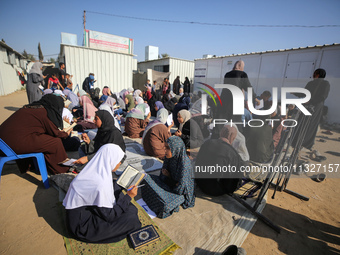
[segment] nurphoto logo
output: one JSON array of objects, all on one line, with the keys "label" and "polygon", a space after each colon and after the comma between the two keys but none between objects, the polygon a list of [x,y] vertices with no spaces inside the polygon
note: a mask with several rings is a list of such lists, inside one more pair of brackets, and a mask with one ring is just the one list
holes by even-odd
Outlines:
[{"label": "nurphoto logo", "polygon": [[[291,87],[282,87],[281,90],[281,115],[286,115],[286,105],[292,104],[299,108],[304,115],[310,116],[312,114],[302,105],[309,101],[311,97],[311,93],[307,89],[303,88]],[[214,88],[207,84],[199,82],[203,85],[211,90],[215,95],[219,101],[222,107],[223,105],[220,97],[215,89],[227,89],[231,92],[233,99],[233,115],[244,115],[244,95],[241,89],[234,85],[228,84],[215,84]],[[256,109],[251,99],[248,103],[249,110],[254,114],[260,116],[264,116],[272,114],[277,109],[278,99],[278,88],[274,87],[272,89],[272,104],[270,109]],[[214,96],[211,92],[204,88],[198,88],[200,89],[207,93],[207,94],[202,94],[201,101],[201,114],[206,115],[207,113],[207,95],[211,97],[215,104],[216,107],[218,105]],[[296,120],[288,119],[284,119],[282,125],[288,127],[293,127],[297,125]],[[306,96],[303,98],[287,98],[287,93],[301,93]],[[228,120],[218,119],[213,119],[213,127],[217,124],[224,124],[228,123]],[[251,87],[248,87],[247,91],[248,95],[248,99],[253,97],[253,91]],[[261,126],[264,124],[262,120],[253,119],[253,120],[247,122],[257,121],[262,122]],[[292,125],[285,125],[286,122],[295,123]],[[275,120],[267,119],[265,120],[271,121],[271,126]],[[243,124],[245,127],[245,121],[241,123],[233,123],[235,124]],[[233,124],[232,119],[229,123]],[[248,126],[252,126],[249,122]]]}]

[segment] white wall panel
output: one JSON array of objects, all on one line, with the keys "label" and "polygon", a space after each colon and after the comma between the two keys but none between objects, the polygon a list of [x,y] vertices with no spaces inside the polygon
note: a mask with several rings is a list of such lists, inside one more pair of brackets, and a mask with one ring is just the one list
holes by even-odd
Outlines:
[{"label": "white wall panel", "polygon": [[[231,70],[236,60],[243,60],[245,63],[245,71],[248,75],[250,81],[256,93],[259,95],[265,90],[272,91],[272,87],[304,87],[312,78],[313,71],[318,68],[324,68],[327,73],[326,78],[330,83],[331,87],[329,96],[324,104],[329,107],[328,117],[328,121],[333,122],[340,122],[340,113],[337,104],[340,93],[340,86],[338,86],[340,79],[340,45],[326,45],[299,49],[283,50],[271,52],[264,52],[249,54],[245,54],[205,59],[199,59],[195,60],[195,66],[198,70],[206,65],[206,77],[195,77],[195,87],[199,85],[198,82],[204,82],[208,83],[217,79],[216,74],[221,73],[221,78],[227,72]],[[222,61],[221,65],[218,65],[220,59]]]},{"label": "white wall panel", "polygon": [[133,68],[132,55],[129,55],[111,52],[75,46],[63,45],[65,54],[66,72],[73,75],[72,79],[74,86],[79,83],[79,87],[82,88],[82,84],[85,78],[88,77],[89,73],[94,73],[96,81],[95,86],[101,89],[105,86],[109,86],[113,92],[118,92],[125,88],[132,87],[132,74]]},{"label": "white wall panel", "polygon": [[194,77],[194,65],[195,65],[193,61],[178,59],[169,57],[169,58],[160,59],[151,61],[141,62],[138,63],[138,68],[140,72],[147,72],[147,68],[148,69],[159,71],[155,69],[155,66],[160,66],[169,65],[169,72],[171,73],[169,77],[169,80],[171,85],[178,75],[179,77],[180,75],[180,80],[183,84],[185,77],[189,77],[189,80],[193,81]]},{"label": "white wall panel", "polygon": [[169,79],[170,83],[172,84],[174,80],[175,80],[177,76],[180,76],[180,80],[182,84],[183,83],[185,79],[185,77],[188,77],[189,81],[192,80],[193,82],[194,74],[194,62],[190,61],[183,60],[170,58],[169,68],[169,72],[171,72]]},{"label": "white wall panel", "polygon": [[[15,65],[12,65],[8,63],[7,50],[3,48],[0,47],[0,96],[6,95],[14,92],[21,89],[22,88],[21,83],[17,74],[17,70],[21,72],[22,72],[22,70],[19,65],[13,64]],[[13,52],[13,56],[14,62],[19,64],[17,57]]]}]

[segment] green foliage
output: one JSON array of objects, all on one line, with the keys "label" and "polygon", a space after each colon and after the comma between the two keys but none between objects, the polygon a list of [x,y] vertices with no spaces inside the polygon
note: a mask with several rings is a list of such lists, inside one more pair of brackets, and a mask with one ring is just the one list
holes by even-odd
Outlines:
[{"label": "green foliage", "polygon": [[22,54],[25,58],[31,61],[36,61],[35,56],[34,58],[33,54],[28,54],[25,49]]},{"label": "green foliage", "polygon": [[44,57],[41,49],[40,43],[40,41],[38,45],[39,59],[41,61],[43,61]]}]

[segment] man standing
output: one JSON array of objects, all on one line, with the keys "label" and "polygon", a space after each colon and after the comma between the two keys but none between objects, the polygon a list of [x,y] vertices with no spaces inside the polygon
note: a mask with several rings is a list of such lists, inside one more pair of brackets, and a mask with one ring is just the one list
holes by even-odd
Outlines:
[{"label": "man standing", "polygon": [[61,86],[66,87],[65,84],[66,79],[65,78],[66,74],[65,69],[65,64],[61,62],[60,61],[59,66],[58,76],[59,82],[63,85]]},{"label": "man standing", "polygon": [[[240,60],[236,62],[232,70],[231,71],[226,73],[224,77],[224,84],[230,84],[234,85],[243,90],[246,91],[248,87],[252,87],[249,80],[246,72],[244,72],[244,67],[245,65],[243,61],[241,60]],[[255,96],[257,95],[253,94],[253,98],[257,97]]]},{"label": "man standing", "polygon": [[[324,102],[327,98],[330,90],[330,85],[328,81],[324,79],[326,76],[326,71],[323,69],[315,69],[313,76],[313,81],[308,82],[305,88],[311,92],[311,97],[310,101],[305,104],[310,105],[314,107],[314,111],[312,112],[312,116],[307,116],[307,118],[311,118],[308,127],[302,146],[306,148],[311,150],[314,144],[317,131],[322,115],[323,110]],[[303,97],[306,95],[294,94],[299,97]]]},{"label": "man standing", "polygon": [[[232,94],[230,90],[226,88],[223,88],[220,96],[222,103],[222,107],[221,105],[217,105],[214,118],[217,119],[225,119],[229,121],[231,120],[234,122],[241,122],[241,115],[237,115],[233,116],[233,98]],[[226,73],[224,77],[224,84],[229,84],[234,85],[246,92],[248,87],[252,87],[249,80],[247,75],[244,71],[244,62],[241,60],[235,62],[235,64],[232,71]],[[219,138],[219,132],[223,125],[218,125],[214,127],[212,138]],[[260,100],[256,99],[256,95],[253,91],[253,100],[257,102],[258,105]],[[243,125],[237,125],[238,128],[241,133],[243,133]]]}]

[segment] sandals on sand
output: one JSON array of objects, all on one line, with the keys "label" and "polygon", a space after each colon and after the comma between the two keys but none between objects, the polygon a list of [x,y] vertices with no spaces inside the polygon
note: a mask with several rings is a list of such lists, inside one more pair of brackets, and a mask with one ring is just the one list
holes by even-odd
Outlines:
[{"label": "sandals on sand", "polygon": [[334,134],[329,130],[325,130],[327,131],[322,131],[323,134],[332,135]]},{"label": "sandals on sand", "polygon": [[321,155],[318,151],[314,150],[310,155],[310,159],[315,160],[313,161],[321,162],[327,159],[325,156],[321,156]]},{"label": "sandals on sand", "polygon": [[241,248],[242,247],[238,247],[235,245],[231,245],[226,248],[226,250],[221,254],[224,255],[246,255],[246,253],[245,249]]},{"label": "sandals on sand", "polygon": [[325,180],[326,178],[326,174],[322,173],[319,174],[314,176],[311,178],[311,179],[317,182],[321,182]]}]

